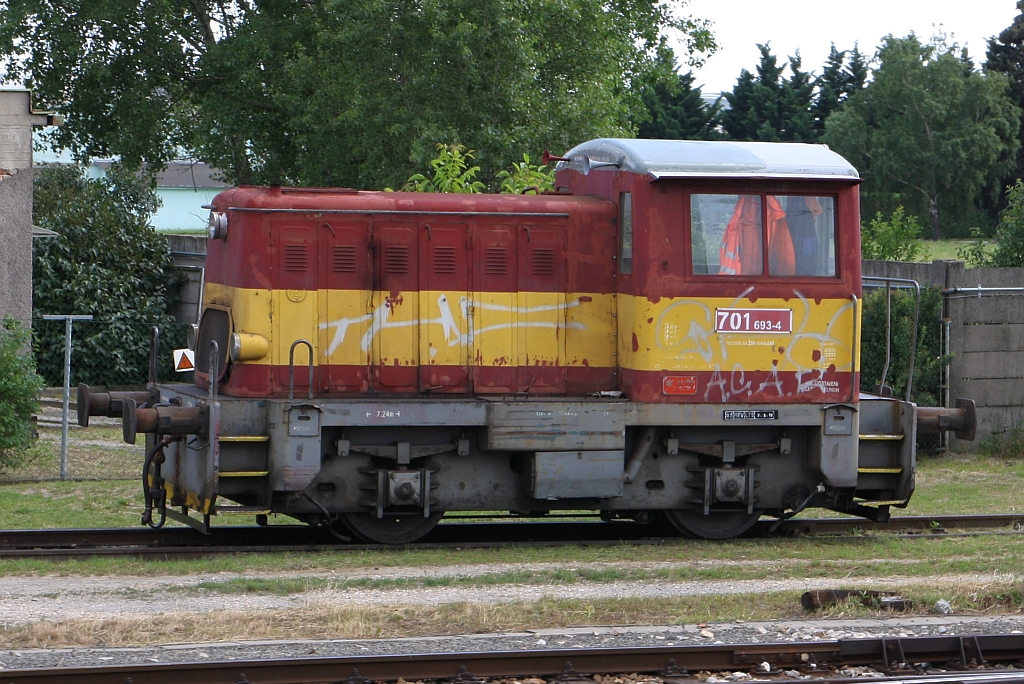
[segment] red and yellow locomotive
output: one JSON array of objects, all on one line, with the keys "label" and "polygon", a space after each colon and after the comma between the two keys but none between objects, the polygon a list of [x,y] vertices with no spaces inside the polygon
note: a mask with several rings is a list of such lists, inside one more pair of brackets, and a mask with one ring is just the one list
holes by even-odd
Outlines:
[{"label": "red and yellow locomotive", "polygon": [[540,195],[451,195],[247,186],[223,192],[213,201],[195,386],[154,385],[148,393],[96,394],[82,387],[83,416],[123,412],[127,439],[146,432],[154,507],[185,506],[207,516],[226,510],[283,513],[306,521],[344,527],[364,539],[387,543],[410,542],[429,531],[445,511],[599,510],[607,518],[648,519],[661,512],[686,534],[717,539],[743,533],[763,514],[781,516],[814,505],[880,519],[913,494],[917,427],[973,432],[971,409],[920,409],[907,401],[859,393],[858,360],[861,285],[858,174],[844,159],[817,145],[603,139],[577,146],[557,164],[557,191]]}]

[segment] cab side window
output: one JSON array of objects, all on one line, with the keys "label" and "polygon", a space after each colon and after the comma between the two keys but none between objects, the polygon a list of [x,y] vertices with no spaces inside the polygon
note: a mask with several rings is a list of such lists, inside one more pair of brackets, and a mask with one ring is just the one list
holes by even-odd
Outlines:
[{"label": "cab side window", "polygon": [[618,270],[620,274],[632,274],[633,248],[632,213],[631,193],[624,192],[620,194],[619,213],[619,253]]}]

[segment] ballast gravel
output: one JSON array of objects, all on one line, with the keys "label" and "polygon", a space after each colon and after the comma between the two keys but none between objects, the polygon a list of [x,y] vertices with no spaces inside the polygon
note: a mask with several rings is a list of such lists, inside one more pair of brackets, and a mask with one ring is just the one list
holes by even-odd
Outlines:
[{"label": "ballast gravel", "polygon": [[812,641],[897,636],[963,635],[997,633],[1024,633],[1024,617],[1000,616],[996,617],[930,617],[871,619],[827,619],[694,625],[598,627],[523,631],[515,633],[462,635],[447,637],[392,639],[263,641],[170,645],[135,648],[96,648],[0,650],[0,667],[6,669],[99,666],[105,665],[288,658],[482,651],[570,649],[600,647],[673,646],[715,643],[760,643]]}]

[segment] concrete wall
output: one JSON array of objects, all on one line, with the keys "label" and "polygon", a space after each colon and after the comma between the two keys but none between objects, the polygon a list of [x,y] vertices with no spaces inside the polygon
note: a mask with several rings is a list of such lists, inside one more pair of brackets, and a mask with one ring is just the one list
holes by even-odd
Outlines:
[{"label": "concrete wall", "polygon": [[11,316],[30,324],[32,309],[32,135],[33,127],[49,125],[54,120],[45,114],[31,111],[31,93],[26,90],[0,90],[0,319]]},{"label": "concrete wall", "polygon": [[0,320],[7,317],[15,317],[29,326],[32,312],[32,175],[29,169],[15,174],[0,176]]}]

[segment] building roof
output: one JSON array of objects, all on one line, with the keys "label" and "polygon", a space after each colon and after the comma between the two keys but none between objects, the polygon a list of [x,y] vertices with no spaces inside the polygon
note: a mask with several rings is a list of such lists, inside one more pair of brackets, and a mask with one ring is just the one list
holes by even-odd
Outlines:
[{"label": "building roof", "polygon": [[652,176],[656,180],[660,178],[685,178],[690,177],[839,179],[855,180],[859,178],[857,170],[847,161],[824,145],[796,143],[781,143],[601,138],[589,141],[575,147],[563,155],[571,161],[558,163],[559,170],[566,168],[586,173],[604,168],[620,168],[625,171]]},{"label": "building roof", "polygon": [[[157,188],[183,188],[192,189],[215,188],[229,188],[234,186],[229,183],[215,179],[221,172],[204,163],[185,160],[169,162],[167,168],[156,174]],[[97,160],[94,164],[105,171],[112,165],[112,161],[106,160],[101,161]]]}]

